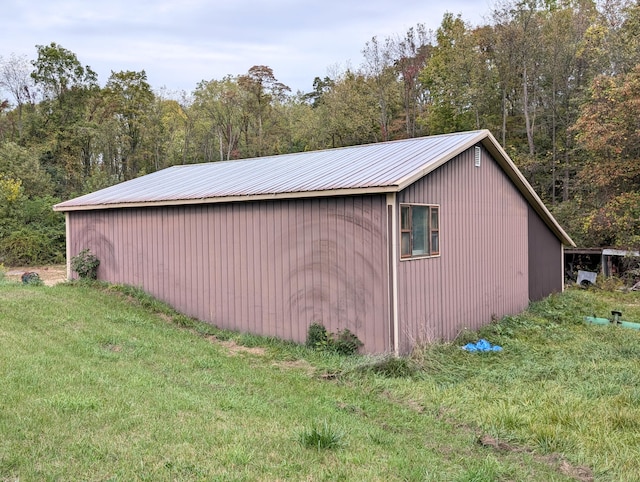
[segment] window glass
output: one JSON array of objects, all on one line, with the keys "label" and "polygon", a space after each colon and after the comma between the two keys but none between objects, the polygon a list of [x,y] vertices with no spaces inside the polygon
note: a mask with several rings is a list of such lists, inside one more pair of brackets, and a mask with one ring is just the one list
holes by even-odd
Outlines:
[{"label": "window glass", "polygon": [[439,229],[439,211],[437,207],[431,207],[431,223],[430,227],[432,230]]},{"label": "window glass", "polygon": [[439,252],[439,232],[437,231],[432,231],[431,236],[431,254],[438,254]]},{"label": "window glass", "polygon": [[411,254],[415,256],[420,255],[428,254],[429,251],[428,246],[428,206],[412,206],[411,209],[412,216],[411,217],[411,223],[412,247]]},{"label": "window glass", "polygon": [[401,228],[402,230],[406,230],[410,229],[409,222],[409,214],[410,210],[409,206],[402,206],[401,209]]},{"label": "window glass", "polygon": [[411,256],[411,236],[409,232],[403,232],[401,235],[401,256],[405,257],[410,256]]},{"label": "window glass", "polygon": [[432,256],[440,255],[439,238],[439,207],[430,205],[412,205],[408,204],[400,206],[400,230],[401,258]]}]

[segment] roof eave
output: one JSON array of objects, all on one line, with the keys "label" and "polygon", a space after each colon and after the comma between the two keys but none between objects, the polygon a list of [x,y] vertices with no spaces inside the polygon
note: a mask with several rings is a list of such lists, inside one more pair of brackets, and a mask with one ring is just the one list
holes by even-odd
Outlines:
[{"label": "roof eave", "polygon": [[392,192],[397,192],[399,189],[397,185],[382,186],[316,191],[308,191],[264,194],[211,197],[188,199],[161,200],[155,201],[110,203],[83,205],[66,205],[62,203],[53,206],[53,210],[59,212],[87,211],[120,208],[160,207],[167,206],[213,204],[219,203],[238,202],[273,200],[282,200],[324,197],[381,194]]}]

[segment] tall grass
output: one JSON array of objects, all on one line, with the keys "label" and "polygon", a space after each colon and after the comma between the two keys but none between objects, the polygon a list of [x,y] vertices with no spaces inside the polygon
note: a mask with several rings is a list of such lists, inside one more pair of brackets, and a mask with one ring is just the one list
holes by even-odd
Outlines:
[{"label": "tall grass", "polygon": [[[502,441],[515,450],[527,450],[543,455],[561,455],[577,466],[590,466],[598,480],[638,480],[640,467],[640,331],[612,326],[597,326],[584,324],[584,316],[609,316],[612,309],[622,309],[625,320],[640,322],[640,293],[616,293],[597,291],[572,290],[534,304],[523,314],[501,320],[454,344],[427,347],[417,355],[429,377],[423,377],[419,383],[389,382],[390,388],[419,403],[432,413],[441,413],[448,422],[464,425]],[[483,337],[505,348],[500,353],[470,354],[458,348],[471,337]]]}]

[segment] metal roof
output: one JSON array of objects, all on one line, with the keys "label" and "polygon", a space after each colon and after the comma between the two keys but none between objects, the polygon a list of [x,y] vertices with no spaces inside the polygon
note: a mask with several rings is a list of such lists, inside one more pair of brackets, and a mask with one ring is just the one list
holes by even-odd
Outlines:
[{"label": "metal roof", "polygon": [[629,250],[613,249],[603,249],[602,251],[602,255],[609,256],[631,256],[636,257],[640,256],[640,252],[636,251]]},{"label": "metal roof", "polygon": [[508,175],[549,226],[565,244],[574,244],[553,218],[535,192],[488,130],[472,131],[309,152],[304,152],[241,160],[174,166],[54,205],[55,211],[70,211],[156,205],[190,204],[265,199],[393,192],[399,191],[474,145],[481,143],[489,150]]},{"label": "metal roof", "polygon": [[369,188],[386,188],[395,186],[406,176],[438,160],[461,144],[467,144],[470,139],[477,139],[480,134],[475,132],[419,138],[310,152],[297,153],[241,160],[174,166],[58,204],[55,209],[90,206],[217,198]]}]

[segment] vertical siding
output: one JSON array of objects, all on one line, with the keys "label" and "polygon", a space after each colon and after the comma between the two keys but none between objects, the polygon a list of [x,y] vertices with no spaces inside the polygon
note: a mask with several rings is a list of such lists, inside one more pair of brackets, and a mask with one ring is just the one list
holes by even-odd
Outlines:
[{"label": "vertical siding", "polygon": [[474,150],[470,149],[398,194],[398,202],[440,204],[440,238],[441,256],[432,258],[398,261],[398,314],[400,330],[400,350],[406,352],[416,343],[422,343],[438,339],[452,339],[464,328],[475,329],[497,317],[520,311],[528,305],[528,274],[527,203],[483,147],[481,167],[474,167]]},{"label": "vertical siding", "polygon": [[87,246],[100,257],[99,277],[110,282],[135,285],[166,301],[182,312],[224,328],[234,329],[304,342],[309,323],[321,320],[329,330],[350,329],[363,341],[367,352],[389,351],[386,197],[382,196],[366,196],[298,200],[149,208],[69,212],[70,253],[74,255]]},{"label": "vertical siding", "polygon": [[532,301],[539,300],[552,293],[562,291],[563,285],[563,270],[562,249],[560,241],[550,230],[531,206],[528,207],[528,234],[529,238],[528,245],[529,273],[529,296]]}]

